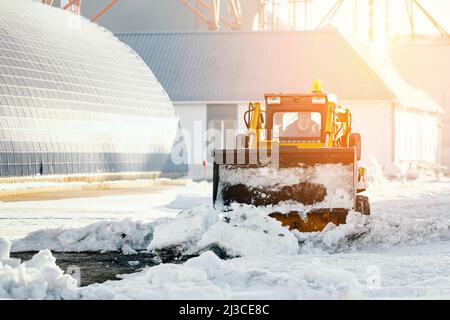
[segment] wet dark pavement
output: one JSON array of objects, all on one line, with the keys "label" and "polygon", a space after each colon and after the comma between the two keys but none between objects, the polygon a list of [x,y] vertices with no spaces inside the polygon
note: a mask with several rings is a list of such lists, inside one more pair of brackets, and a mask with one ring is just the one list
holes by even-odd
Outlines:
[{"label": "wet dark pavement", "polygon": [[[63,271],[73,275],[79,270],[80,285],[85,286],[94,283],[101,283],[108,280],[120,280],[116,275],[124,274],[128,274],[137,272],[143,268],[157,265],[162,261],[153,254],[148,252],[144,252],[132,255],[125,255],[120,252],[108,252],[104,253],[94,252],[51,252],[56,259],[56,263]],[[37,252],[18,252],[10,254],[12,258],[19,258],[23,261],[29,260]]]},{"label": "wet dark pavement", "polygon": [[[86,286],[95,283],[101,283],[110,280],[120,280],[119,275],[134,273],[139,271],[147,267],[151,267],[163,263],[182,263],[194,257],[198,256],[201,252],[189,255],[183,254],[178,247],[173,247],[153,252],[143,251],[130,255],[126,255],[121,252],[51,252],[56,259],[56,264],[66,273],[71,275],[80,280],[79,286]],[[226,251],[216,245],[212,245],[204,249],[204,251],[213,251],[220,259],[228,259],[233,257],[227,255]],[[26,252],[11,252],[10,256],[13,258],[18,258],[24,261],[30,260],[37,251],[28,251]]]}]

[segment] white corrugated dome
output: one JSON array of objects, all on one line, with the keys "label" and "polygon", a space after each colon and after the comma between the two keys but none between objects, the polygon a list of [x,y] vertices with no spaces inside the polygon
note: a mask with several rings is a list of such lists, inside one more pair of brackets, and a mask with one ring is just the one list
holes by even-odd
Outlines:
[{"label": "white corrugated dome", "polygon": [[83,172],[144,171],[183,171],[186,167],[173,164],[170,158],[171,147],[177,142],[179,125],[172,103],[151,71],[132,49],[118,40],[113,34],[80,16],[30,0],[0,0],[0,176],[18,176],[22,175]]}]

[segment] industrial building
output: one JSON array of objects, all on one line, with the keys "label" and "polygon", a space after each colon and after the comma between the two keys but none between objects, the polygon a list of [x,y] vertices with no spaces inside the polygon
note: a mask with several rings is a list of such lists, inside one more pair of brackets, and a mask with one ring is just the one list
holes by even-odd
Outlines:
[{"label": "industrial building", "polygon": [[80,16],[36,2],[24,0],[0,0],[0,176],[19,176],[41,174],[59,174],[103,172],[145,171],[168,172],[186,172],[186,165],[180,162],[174,163],[171,158],[172,145],[180,143],[179,124],[171,101],[147,65],[126,45],[122,43],[110,32]]},{"label": "industrial building", "polygon": [[[354,118],[354,129],[365,135],[363,149],[365,157],[373,155],[382,166],[398,161],[448,162],[448,142],[441,126],[447,122],[440,105],[446,105],[446,80],[431,88],[429,79],[436,71],[435,67],[427,68],[429,77],[418,77],[412,70],[418,60],[404,50],[400,54],[391,53],[395,61],[395,68],[385,55],[369,49],[366,45],[329,27],[315,31],[285,31],[295,29],[313,30],[314,25],[309,17],[314,1],[289,1],[287,26],[280,19],[280,6],[273,1],[224,1],[216,21],[221,25],[214,27],[213,15],[203,19],[201,13],[210,14],[201,1],[159,1],[134,0],[108,1],[89,1],[67,0],[41,1],[68,10],[56,10],[35,1],[2,1],[2,22],[4,31],[0,37],[0,89],[2,125],[0,176],[85,172],[152,171],[186,172],[186,161],[196,166],[209,161],[211,141],[204,137],[207,129],[218,129],[224,136],[217,142],[219,147],[225,144],[225,129],[232,129],[242,133],[244,129],[242,114],[250,101],[260,101],[266,92],[309,92],[311,80],[321,78],[328,92],[336,93],[343,104],[351,107]],[[107,31],[72,12],[93,18],[108,3],[113,6],[101,19],[101,24],[111,30],[128,32],[117,33],[118,38],[133,48],[127,47]],[[181,119],[184,136],[189,141],[188,160],[174,163],[170,157],[174,145],[177,153],[184,144],[176,116]],[[187,32],[147,32],[150,30],[196,30]],[[238,15],[230,16],[232,5],[239,6]],[[428,66],[438,60],[427,59]],[[164,90],[174,102],[176,113],[170,100]],[[134,53],[133,49],[142,57],[145,63]],[[275,30],[253,32],[249,30]]]},{"label": "industrial building", "polygon": [[[300,0],[222,0],[220,7],[215,6],[216,0],[156,0],[152,1],[138,0],[115,0],[115,6],[102,19],[100,23],[114,32],[199,31],[212,30],[238,30],[242,31],[269,30],[313,30],[332,22],[358,37],[385,46],[387,39],[393,39],[399,34],[408,34],[413,41],[405,43],[396,41],[392,41],[393,48],[389,53],[394,62],[394,66],[403,78],[417,90],[425,90],[446,112],[443,128],[441,152],[438,151],[439,162],[450,168],[450,145],[449,138],[450,126],[448,100],[448,78],[449,70],[446,57],[449,45],[449,36],[445,29],[447,25],[443,9],[446,1],[434,1],[430,3],[410,0],[397,2],[357,1],[332,0],[328,1]],[[90,17],[110,1],[89,1],[82,5],[81,14]],[[440,34],[440,38],[422,41],[420,34]],[[136,13],[135,5],[140,8]],[[237,15],[233,9],[238,8]]]},{"label": "industrial building", "polygon": [[[196,121],[202,121],[201,130],[214,129],[224,130],[231,128],[241,132],[245,129],[242,115],[251,100],[262,102],[264,93],[279,92],[306,92],[311,90],[311,81],[317,78],[322,80],[327,92],[336,93],[340,102],[351,109],[353,117],[353,131],[361,133],[364,138],[363,159],[373,155],[380,164],[385,166],[395,161],[420,160],[438,164],[440,157],[441,124],[443,109],[424,92],[413,87],[403,80],[391,63],[388,57],[369,48],[345,36],[330,26],[321,30],[308,32],[180,32],[122,33],[117,36],[133,48],[151,68],[169,95],[181,119],[181,125],[194,135]],[[190,154],[204,154],[204,159],[190,157],[193,162],[207,161],[208,154],[204,150],[207,141],[202,144],[192,144]]]}]

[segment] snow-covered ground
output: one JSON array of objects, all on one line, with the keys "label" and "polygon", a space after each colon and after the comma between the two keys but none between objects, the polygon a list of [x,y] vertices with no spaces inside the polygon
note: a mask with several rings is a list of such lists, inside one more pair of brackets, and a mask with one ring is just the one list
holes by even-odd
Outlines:
[{"label": "snow-covered ground", "polygon": [[[76,251],[85,250],[121,250],[129,255],[134,250],[154,250],[175,249],[182,253],[200,255],[182,264],[163,264],[126,276],[122,279],[75,289],[67,279],[57,291],[49,289],[48,298],[88,298],[193,299],[198,298],[277,299],[328,298],[337,299],[360,298],[450,298],[450,181],[445,179],[431,181],[397,182],[378,182],[367,193],[371,200],[372,215],[368,217],[351,212],[346,224],[338,227],[329,226],[324,232],[304,234],[291,232],[266,216],[266,210],[249,206],[236,206],[234,212],[226,213],[216,212],[210,205],[210,184],[203,182],[143,196],[119,196],[98,198],[14,203],[2,203],[0,209],[0,235],[12,240],[34,231],[24,239],[12,241],[12,250],[36,250],[47,249]],[[8,250],[2,249],[0,245],[0,297],[8,296],[8,288],[23,286],[23,282],[12,283],[14,268],[10,266]],[[219,246],[232,259],[221,260],[211,251]],[[44,270],[34,268],[36,277],[46,279]],[[61,227],[56,230],[38,230],[48,226]],[[27,218],[36,225],[21,225]],[[49,269],[55,268],[47,258]],[[39,222],[42,217],[48,218],[45,223]],[[63,275],[54,271],[57,278]]]},{"label": "snow-covered ground", "polygon": [[[103,221],[118,221],[128,218],[149,222],[162,217],[174,217],[178,212],[178,206],[184,205],[176,199],[180,194],[193,193],[189,200],[191,206],[210,199],[210,185],[206,183],[195,183],[182,187],[176,187],[144,194],[79,198],[56,200],[12,202],[0,202],[0,236],[10,240],[21,238],[34,231],[50,228],[74,228],[86,226],[93,223]],[[22,183],[19,188],[25,188]]]}]

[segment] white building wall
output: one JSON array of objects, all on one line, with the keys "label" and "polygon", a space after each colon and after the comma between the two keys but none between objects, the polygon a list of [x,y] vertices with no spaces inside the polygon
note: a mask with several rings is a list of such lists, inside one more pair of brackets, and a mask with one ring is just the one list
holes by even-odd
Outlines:
[{"label": "white building wall", "polygon": [[361,133],[362,147],[362,162],[371,161],[372,155],[382,167],[389,165],[393,161],[394,157],[393,152],[394,148],[393,141],[394,137],[393,128],[393,121],[392,108],[389,103],[368,101],[340,101],[341,105],[350,109],[352,116],[352,132]]},{"label": "white building wall", "polygon": [[395,139],[396,146],[395,159],[397,161],[410,161],[421,160],[435,163],[439,163],[440,125],[439,126],[440,119],[438,114],[427,113],[423,112],[418,112],[407,110],[397,109],[395,112],[395,122],[396,126]]},{"label": "white building wall", "polygon": [[177,114],[179,117],[182,130],[183,138],[186,144],[187,154],[187,158],[189,162],[189,175],[192,177],[200,177],[204,175],[205,168],[203,168],[202,163],[207,160],[206,148],[206,133],[207,105],[200,103],[179,103],[173,102]]},{"label": "white building wall", "polygon": [[247,103],[240,103],[239,105],[238,103],[237,114],[237,127],[239,132],[240,130],[240,133],[244,133],[246,132],[246,128],[244,118],[244,114],[248,109],[249,104]]}]

